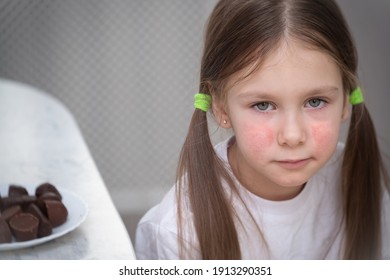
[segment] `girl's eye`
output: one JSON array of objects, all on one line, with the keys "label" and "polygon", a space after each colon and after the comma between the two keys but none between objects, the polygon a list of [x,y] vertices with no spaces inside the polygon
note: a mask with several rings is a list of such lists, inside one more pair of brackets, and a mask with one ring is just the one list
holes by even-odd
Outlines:
[{"label": "girl's eye", "polygon": [[274,105],[273,105],[269,102],[260,102],[254,105],[254,106],[257,110],[261,111],[265,112],[263,111],[267,111],[274,110],[275,109]]},{"label": "girl's eye", "polygon": [[319,98],[313,98],[315,99],[310,99],[307,103],[308,107],[315,108],[322,107],[324,106],[326,102],[323,100]]}]

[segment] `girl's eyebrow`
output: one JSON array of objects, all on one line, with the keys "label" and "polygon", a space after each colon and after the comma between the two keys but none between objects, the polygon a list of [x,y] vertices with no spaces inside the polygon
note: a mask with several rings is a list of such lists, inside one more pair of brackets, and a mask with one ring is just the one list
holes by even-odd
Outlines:
[{"label": "girl's eyebrow", "polygon": [[[335,86],[322,86],[320,87],[308,90],[304,90],[302,95],[305,96],[320,95],[324,94],[325,95],[329,94],[332,95],[336,94],[339,92],[339,88]],[[270,99],[277,97],[278,95],[277,93],[273,93],[258,91],[253,91],[249,90],[247,91],[243,91],[238,93],[238,97],[244,99],[249,98]]]},{"label": "girl's eyebrow", "polygon": [[334,86],[324,86],[308,91],[307,90],[307,95],[327,94],[337,94],[339,92],[339,88]]}]

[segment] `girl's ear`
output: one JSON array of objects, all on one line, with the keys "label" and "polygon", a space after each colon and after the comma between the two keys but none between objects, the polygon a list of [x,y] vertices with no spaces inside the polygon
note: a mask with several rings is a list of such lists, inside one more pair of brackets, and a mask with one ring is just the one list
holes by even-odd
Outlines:
[{"label": "girl's ear", "polygon": [[350,107],[349,96],[347,93],[345,96],[343,112],[342,113],[342,121],[345,122],[349,117],[350,111]]},{"label": "girl's ear", "polygon": [[231,124],[229,116],[226,109],[226,104],[218,98],[214,97],[213,96],[212,108],[215,119],[219,126],[224,128],[226,129],[231,128]]}]

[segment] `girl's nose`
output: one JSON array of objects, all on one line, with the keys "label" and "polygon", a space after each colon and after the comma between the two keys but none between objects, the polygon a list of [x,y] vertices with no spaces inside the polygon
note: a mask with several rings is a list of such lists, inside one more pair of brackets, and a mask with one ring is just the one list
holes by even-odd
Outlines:
[{"label": "girl's nose", "polygon": [[295,147],[304,144],[306,141],[306,131],[304,123],[302,119],[299,115],[294,114],[285,117],[281,122],[280,129],[279,128],[278,139],[279,145],[291,147]]}]

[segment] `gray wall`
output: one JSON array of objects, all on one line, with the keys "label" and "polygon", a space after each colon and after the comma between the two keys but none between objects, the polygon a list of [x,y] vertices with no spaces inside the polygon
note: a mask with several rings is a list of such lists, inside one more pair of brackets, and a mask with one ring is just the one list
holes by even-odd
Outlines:
[{"label": "gray wall", "polygon": [[360,0],[337,0],[346,17],[355,40],[358,49],[359,59],[359,77],[366,92],[366,102],[374,120],[385,160],[389,163],[390,149],[390,112],[389,108],[390,96],[390,88],[388,83],[390,80],[390,19],[389,15],[390,9],[390,0],[376,0],[372,1]]},{"label": "gray wall", "polygon": [[[132,213],[142,214],[160,199],[173,183],[178,154],[185,135],[192,110],[193,95],[197,89],[199,61],[202,45],[203,25],[215,2],[202,0],[67,0],[0,0],[0,76],[33,85],[55,96],[71,110],[77,120],[110,192],[121,214]],[[359,72],[366,94],[367,102],[377,126],[382,148],[387,155],[390,151],[389,100],[390,46],[389,25],[390,0],[338,0],[349,22],[358,47],[360,58]]]}]

